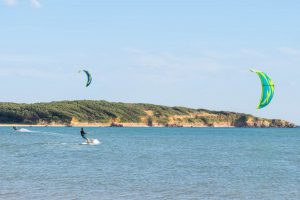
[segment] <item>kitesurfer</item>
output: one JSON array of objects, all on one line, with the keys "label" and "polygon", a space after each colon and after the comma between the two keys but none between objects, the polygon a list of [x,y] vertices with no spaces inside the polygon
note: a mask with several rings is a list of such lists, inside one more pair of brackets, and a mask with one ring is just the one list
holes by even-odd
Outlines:
[{"label": "kitesurfer", "polygon": [[13,128],[16,132],[17,130],[17,129],[14,125]]},{"label": "kitesurfer", "polygon": [[82,127],[80,132],[82,137],[82,138],[86,140],[88,144],[89,140],[86,136],[87,134]]}]

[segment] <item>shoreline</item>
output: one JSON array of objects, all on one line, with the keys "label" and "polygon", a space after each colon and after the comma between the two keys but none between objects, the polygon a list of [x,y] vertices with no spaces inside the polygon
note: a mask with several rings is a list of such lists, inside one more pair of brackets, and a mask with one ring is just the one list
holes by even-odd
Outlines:
[{"label": "shoreline", "polygon": [[103,128],[107,127],[122,128],[289,128],[287,127],[261,127],[241,126],[243,127],[237,126],[233,126],[217,125],[213,126],[197,125],[186,125],[176,127],[175,125],[174,127],[168,126],[155,124],[152,126],[148,126],[147,124],[139,123],[122,123],[123,127],[117,127],[111,126],[111,123],[77,123],[75,124],[70,125],[62,124],[0,124],[0,127],[14,127],[12,126],[19,127],[96,127]]},{"label": "shoreline", "polygon": [[[69,125],[63,124],[0,124],[0,127],[14,127],[12,126],[19,127],[114,127],[110,125],[112,124],[110,123],[78,123]],[[156,127],[161,128],[163,127],[168,128],[172,128],[164,125],[161,125],[155,124],[152,126],[148,126],[147,124],[139,123],[122,123],[124,129],[124,127],[128,127],[145,128],[154,128]],[[195,125],[184,125],[176,128],[208,128],[208,127],[213,128],[236,128],[236,126],[221,126],[223,125],[217,126],[213,126]],[[121,127],[115,127],[118,128],[123,128]],[[176,126],[174,127],[175,129],[176,127]]]}]

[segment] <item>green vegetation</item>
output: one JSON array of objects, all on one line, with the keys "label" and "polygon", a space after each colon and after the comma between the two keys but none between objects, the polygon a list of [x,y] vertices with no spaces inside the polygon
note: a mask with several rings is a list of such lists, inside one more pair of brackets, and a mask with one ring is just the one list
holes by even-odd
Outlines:
[{"label": "green vegetation", "polygon": [[139,123],[142,116],[147,116],[145,111],[150,109],[153,113],[153,118],[151,117],[151,125],[156,117],[163,124],[168,122],[167,117],[175,115],[183,115],[197,112],[197,110],[177,107],[172,108],[170,107],[147,104],[114,103],[103,101],[97,101],[83,100],[81,101],[65,101],[46,103],[25,104],[5,103],[0,103],[0,123],[15,123],[36,124],[41,122],[52,123],[50,122],[61,123],[71,123],[72,118],[76,118],[79,122],[103,122],[101,123],[109,122],[113,119],[118,119],[122,122],[130,122]]},{"label": "green vegetation", "polygon": [[74,120],[77,122],[102,123],[108,123],[115,121],[122,123],[144,123],[150,126],[157,125],[176,124],[189,126],[190,125],[216,126],[220,125],[248,127],[279,127],[294,126],[291,124],[282,120],[270,120],[258,118],[250,115],[230,112],[220,112],[201,109],[194,109],[182,107],[171,107],[149,104],[140,104],[118,103],[103,101],[81,100],[79,101],[64,101],[45,103],[26,104],[6,103],[0,103],[0,123],[7,124],[17,123],[22,124],[48,124],[52,123],[67,124],[71,124]]},{"label": "green vegetation", "polygon": [[139,122],[141,116],[146,114],[140,109],[135,107],[131,104],[117,103],[111,103],[104,101],[84,101],[66,101],[46,103],[24,104],[0,103],[0,123],[15,123],[36,124],[41,122],[52,123],[50,122],[61,123],[71,123],[72,118],[76,118],[80,122],[109,122],[111,119],[118,118],[123,122]]}]

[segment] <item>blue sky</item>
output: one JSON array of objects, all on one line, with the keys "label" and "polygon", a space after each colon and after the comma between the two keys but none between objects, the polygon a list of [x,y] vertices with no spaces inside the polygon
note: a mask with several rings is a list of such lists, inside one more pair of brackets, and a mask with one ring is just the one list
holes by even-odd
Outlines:
[{"label": "blue sky", "polygon": [[[286,119],[300,124],[300,115],[298,105],[300,101],[299,84],[300,64],[300,1],[257,0],[245,1],[226,0],[222,1],[204,0],[191,1],[161,0],[104,0],[67,1],[55,0],[0,0],[0,77],[1,81],[0,88],[1,93],[0,102],[40,102],[58,100],[87,99],[102,99],[110,101],[135,102],[142,102],[169,105],[176,105],[217,110],[224,110],[249,113],[263,117]],[[274,100],[267,109],[255,110],[260,96],[260,85],[258,77],[249,71],[251,67],[267,72],[273,79],[276,86]],[[90,70],[94,79],[89,89],[84,87],[84,77],[76,72],[83,68]]]}]

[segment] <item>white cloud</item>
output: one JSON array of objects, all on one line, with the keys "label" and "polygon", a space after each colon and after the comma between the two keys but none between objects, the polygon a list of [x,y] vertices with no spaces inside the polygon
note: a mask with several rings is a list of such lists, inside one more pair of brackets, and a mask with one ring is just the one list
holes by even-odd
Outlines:
[{"label": "white cloud", "polygon": [[242,48],[241,51],[241,53],[249,57],[263,58],[267,56],[263,53],[257,50],[248,48]]},{"label": "white cloud", "polygon": [[185,70],[204,70],[208,72],[215,72],[218,67],[216,60],[217,59],[209,55],[200,54],[196,56],[184,55],[177,55],[172,53],[166,52],[154,53],[146,52],[138,50],[130,49],[133,59],[134,63],[138,66],[147,68],[151,69],[170,70],[180,70],[178,71]]},{"label": "white cloud", "polygon": [[70,78],[74,74],[69,73],[69,74],[64,71],[61,69],[54,68],[48,69],[41,68],[37,67],[9,67],[3,68],[5,67],[0,67],[0,77],[14,77],[33,78],[37,78],[56,79],[66,79],[66,77]]},{"label": "white cloud", "polygon": [[39,0],[30,0],[32,7],[36,8],[40,8],[41,6],[41,4]]},{"label": "white cloud", "polygon": [[300,50],[288,47],[283,47],[278,49],[279,51],[280,52],[284,54],[295,56],[300,56]]},{"label": "white cloud", "polygon": [[[128,64],[129,68],[126,68],[126,73],[130,73],[135,78],[139,77],[145,80],[163,84],[167,85],[194,80],[204,80],[210,74],[217,74],[224,69],[224,65],[220,65],[219,63],[222,59],[216,54],[212,54],[205,52],[198,52],[193,55],[187,53],[169,52],[155,52],[145,51],[138,49],[131,48],[127,48],[125,53],[128,60]],[[199,74],[206,74],[203,76],[199,76]]]},{"label": "white cloud", "polygon": [[[3,0],[5,5],[10,6],[16,6],[19,2],[19,0]],[[33,8],[40,8],[41,6],[41,4],[39,0],[30,0],[30,3]]]},{"label": "white cloud", "polygon": [[17,0],[4,0],[5,5],[10,6],[15,6],[17,4]]},{"label": "white cloud", "polygon": [[13,64],[17,65],[26,64],[40,64],[51,63],[55,62],[55,58],[47,56],[40,56],[29,54],[6,54],[0,53],[0,69],[3,65],[8,64]]}]

